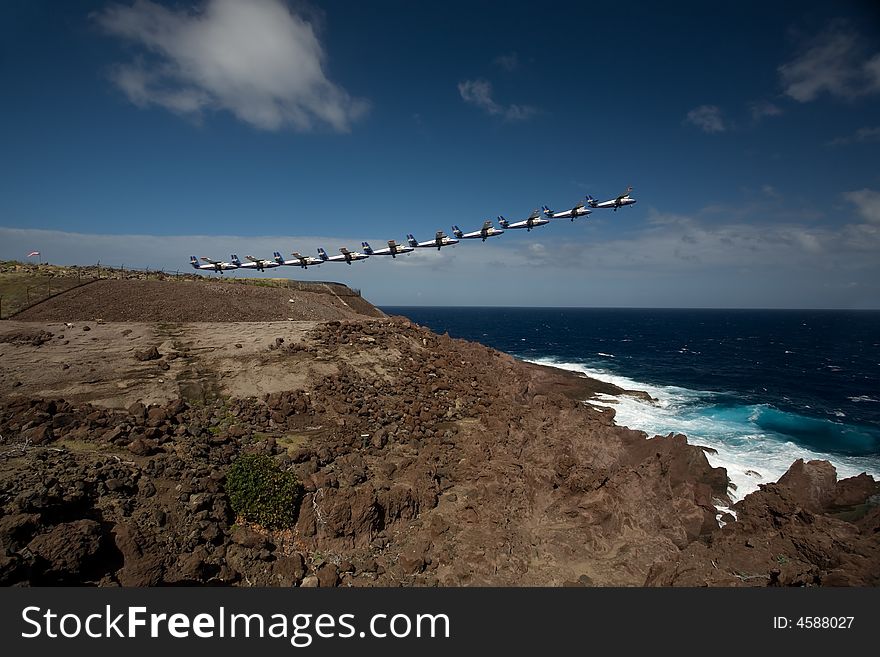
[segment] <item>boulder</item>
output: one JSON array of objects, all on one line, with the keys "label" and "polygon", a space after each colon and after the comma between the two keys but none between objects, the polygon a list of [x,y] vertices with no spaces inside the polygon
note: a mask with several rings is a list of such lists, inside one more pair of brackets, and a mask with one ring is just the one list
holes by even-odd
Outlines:
[{"label": "boulder", "polygon": [[162,357],[157,348],[158,347],[153,346],[148,349],[144,350],[136,350],[134,355],[135,359],[139,361],[144,361],[157,360]]},{"label": "boulder", "polygon": [[122,586],[135,587],[154,586],[161,582],[164,574],[164,564],[157,546],[146,538],[137,526],[132,523],[121,523],[114,526],[113,533],[116,545],[123,558],[123,566],[117,573],[117,578]]},{"label": "boulder", "polygon": [[316,570],[316,574],[320,588],[331,588],[337,586],[339,579],[339,572],[337,566],[329,562],[325,562]]},{"label": "boulder", "polygon": [[305,573],[305,563],[302,555],[298,553],[293,553],[292,555],[279,557],[273,564],[272,569],[274,578],[278,585],[283,586],[294,586],[300,582],[303,578]]},{"label": "boulder", "polygon": [[837,477],[836,470],[832,464],[823,460],[813,460],[805,463],[803,459],[798,459],[778,481],[777,486],[788,493],[789,497],[808,510],[814,512],[821,512],[833,501],[836,491]]},{"label": "boulder", "polygon": [[264,536],[249,528],[244,526],[236,526],[232,533],[231,538],[234,543],[243,547],[258,550],[264,549],[269,546],[269,542]]},{"label": "boulder", "polygon": [[47,533],[39,535],[28,544],[28,549],[37,557],[37,568],[51,578],[66,581],[81,581],[85,574],[95,566],[104,541],[99,523],[88,518],[60,524]]}]

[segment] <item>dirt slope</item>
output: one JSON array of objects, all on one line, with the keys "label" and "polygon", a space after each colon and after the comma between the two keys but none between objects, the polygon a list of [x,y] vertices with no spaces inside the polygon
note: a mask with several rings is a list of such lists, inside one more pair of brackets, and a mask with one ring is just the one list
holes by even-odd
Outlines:
[{"label": "dirt slope", "polygon": [[324,320],[382,316],[382,312],[342,284],[313,284],[305,291],[294,289],[212,281],[98,280],[49,299],[17,314],[14,319],[21,321],[58,321],[69,322],[102,319],[109,322],[233,322],[295,320]]}]

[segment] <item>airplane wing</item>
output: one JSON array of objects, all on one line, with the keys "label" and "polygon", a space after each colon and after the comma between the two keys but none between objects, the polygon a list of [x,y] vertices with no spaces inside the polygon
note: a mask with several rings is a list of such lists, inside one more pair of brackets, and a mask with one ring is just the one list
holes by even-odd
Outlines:
[{"label": "airplane wing", "polygon": [[393,250],[394,249],[398,246],[395,241],[395,240],[392,239],[387,241],[388,246]]},{"label": "airplane wing", "polygon": [[205,257],[204,257],[199,258],[203,261],[214,265],[219,264],[220,261],[215,260]]},{"label": "airplane wing", "polygon": [[445,237],[446,237],[443,231],[441,230],[442,231],[437,231],[435,235],[435,239],[441,240]]},{"label": "airplane wing", "polygon": [[350,253],[346,247],[342,247],[338,250],[344,255],[348,255]]},{"label": "airplane wing", "polygon": [[490,220],[486,220],[483,225],[482,229],[485,230],[492,228],[492,221]]},{"label": "airplane wing", "polygon": [[252,262],[258,262],[258,260],[254,258],[254,257],[250,255],[246,255],[246,259]]},{"label": "airplane wing", "polygon": [[301,254],[297,252],[293,252],[291,255],[300,260],[302,260],[305,258]]},{"label": "airplane wing", "polygon": [[632,191],[632,186],[628,186],[624,193],[623,193],[617,197],[617,201],[629,195]]}]

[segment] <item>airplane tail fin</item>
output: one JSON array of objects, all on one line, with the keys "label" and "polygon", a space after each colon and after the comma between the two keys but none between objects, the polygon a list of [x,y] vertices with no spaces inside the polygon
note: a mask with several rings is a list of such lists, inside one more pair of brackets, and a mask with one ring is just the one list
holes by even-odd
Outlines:
[{"label": "airplane tail fin", "polygon": [[552,214],[552,211],[546,205],[542,205],[541,208],[543,213],[548,216]]},{"label": "airplane tail fin", "polygon": [[407,234],[407,241],[409,245],[413,247],[417,246],[418,242],[417,241],[412,234]]},{"label": "airplane tail fin", "polygon": [[241,262],[237,254],[231,254],[231,260],[232,264],[239,266],[241,265]]},{"label": "airplane tail fin", "polygon": [[457,225],[453,225],[452,227],[453,231],[452,230],[453,234],[456,238],[461,238],[463,234],[461,230]]},{"label": "airplane tail fin", "polygon": [[364,241],[362,243],[363,252],[367,255],[371,255],[373,254],[373,250],[369,244],[368,242]]},{"label": "airplane tail fin", "polygon": [[328,260],[328,256],[326,252],[323,248],[319,247],[318,246],[317,251],[321,260]]},{"label": "airplane tail fin", "polygon": [[499,215],[497,218],[500,226],[505,229],[509,228],[509,223],[504,216]]},{"label": "airplane tail fin", "polygon": [[283,262],[283,258],[280,253],[281,252],[275,251],[273,253],[274,258],[273,258],[277,263],[282,264]]},{"label": "airplane tail fin", "polygon": [[191,255],[190,260],[191,265],[194,269],[198,269],[199,265],[198,260],[195,255]]}]

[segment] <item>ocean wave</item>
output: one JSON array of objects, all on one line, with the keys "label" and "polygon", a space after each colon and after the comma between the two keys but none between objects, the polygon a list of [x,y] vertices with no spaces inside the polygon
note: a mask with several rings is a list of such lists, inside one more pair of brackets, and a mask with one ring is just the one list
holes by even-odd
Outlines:
[{"label": "ocean wave", "polygon": [[799,458],[828,460],[836,467],[840,478],[854,476],[864,472],[880,479],[880,438],[873,429],[807,417],[780,410],[768,404],[719,403],[719,392],[644,383],[583,363],[561,361],[553,358],[537,358],[530,361],[584,374],[590,377],[627,389],[644,391],[659,401],[656,405],[626,396],[616,397],[601,396],[591,404],[615,408],[615,423],[653,435],[666,435],[673,431],[688,435],[689,442],[713,448],[718,453],[706,455],[711,465],[726,468],[735,489],[731,493],[735,500],[757,490],[760,483],[775,481]]}]

